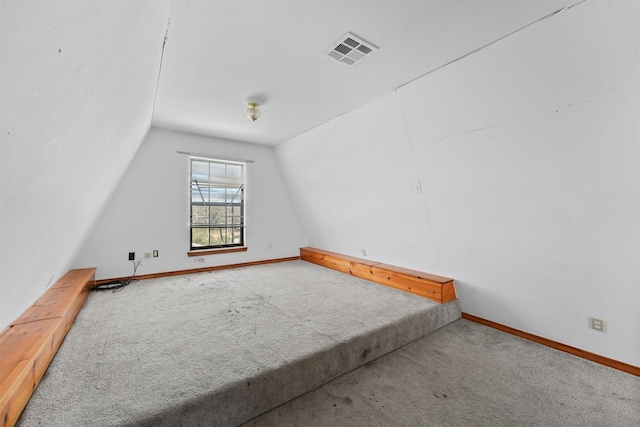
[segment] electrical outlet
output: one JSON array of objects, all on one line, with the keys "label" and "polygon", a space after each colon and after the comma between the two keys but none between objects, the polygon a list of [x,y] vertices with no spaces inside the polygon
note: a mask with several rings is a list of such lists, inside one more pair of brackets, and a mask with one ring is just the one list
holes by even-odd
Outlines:
[{"label": "electrical outlet", "polygon": [[135,259],[135,252],[130,252],[129,251],[128,258],[130,261],[134,261]]},{"label": "electrical outlet", "polygon": [[590,317],[589,320],[590,328],[596,330],[596,331],[605,332],[605,324],[604,320],[593,318]]},{"label": "electrical outlet", "polygon": [[153,250],[153,257],[158,257],[158,250]]},{"label": "electrical outlet", "polygon": [[361,252],[363,256],[367,256],[367,253],[365,249],[361,249]]}]

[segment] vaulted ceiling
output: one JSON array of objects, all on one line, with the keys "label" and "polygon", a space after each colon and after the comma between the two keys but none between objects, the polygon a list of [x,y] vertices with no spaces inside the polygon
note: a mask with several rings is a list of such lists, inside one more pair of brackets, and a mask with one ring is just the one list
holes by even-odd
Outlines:
[{"label": "vaulted ceiling", "polygon": [[[435,71],[445,65],[507,36],[516,37],[519,30],[578,1],[552,0],[522,1],[431,0],[427,1],[387,0],[324,0],[320,1],[276,0],[203,1],[193,0],[172,0],[152,121],[153,126],[229,139],[272,145],[276,145],[349,111],[371,102],[420,76]],[[349,67],[327,56],[326,52],[349,31],[379,48],[356,66]],[[244,115],[248,101],[260,102],[263,117],[253,123]]]}]

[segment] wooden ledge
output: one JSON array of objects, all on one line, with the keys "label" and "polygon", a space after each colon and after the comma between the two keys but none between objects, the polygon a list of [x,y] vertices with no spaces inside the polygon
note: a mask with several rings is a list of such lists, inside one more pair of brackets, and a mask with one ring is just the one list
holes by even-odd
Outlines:
[{"label": "wooden ledge", "polygon": [[187,252],[188,257],[197,257],[201,256],[221,254],[239,252],[245,252],[248,248],[245,246],[238,246],[234,247],[229,247],[210,249],[203,249],[191,250]]},{"label": "wooden ledge", "polygon": [[[275,263],[292,261],[301,259],[298,255],[293,257],[279,258],[246,262],[242,263],[230,264],[191,269],[171,271],[167,272],[154,273],[143,275],[138,275],[134,278],[138,280],[144,280],[163,277],[167,277],[181,275],[204,273],[220,270],[238,268]],[[129,277],[118,277],[120,278],[101,279],[96,281],[96,284],[101,284],[116,280],[126,280],[131,278]]]},{"label": "wooden ledge", "polygon": [[41,379],[84,303],[95,281],[95,268],[70,271],[49,288],[31,307],[0,333],[0,426],[14,426],[31,396]]},{"label": "wooden ledge", "polygon": [[314,248],[307,247],[300,249],[301,259],[310,262],[333,269],[358,277],[424,297],[440,303],[445,303],[456,299],[453,279],[445,277],[409,269],[339,254]]}]

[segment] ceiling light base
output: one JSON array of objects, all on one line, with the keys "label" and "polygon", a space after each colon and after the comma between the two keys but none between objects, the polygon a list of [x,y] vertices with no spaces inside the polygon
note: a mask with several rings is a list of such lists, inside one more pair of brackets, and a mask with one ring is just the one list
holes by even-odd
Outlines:
[{"label": "ceiling light base", "polygon": [[259,104],[255,102],[249,102],[246,111],[246,116],[254,122],[261,116],[261,111],[259,110],[260,104]]}]

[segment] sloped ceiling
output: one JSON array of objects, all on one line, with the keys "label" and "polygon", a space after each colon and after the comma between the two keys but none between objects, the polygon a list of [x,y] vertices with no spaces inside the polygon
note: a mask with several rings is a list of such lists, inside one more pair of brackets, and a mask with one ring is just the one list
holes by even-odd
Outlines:
[{"label": "sloped ceiling", "polygon": [[[152,125],[168,129],[270,145],[276,145],[349,111],[371,102],[410,81],[579,1],[546,0],[528,1],[429,0],[419,1],[382,0],[378,1],[221,0],[214,1],[172,0],[170,17]],[[380,48],[353,69],[341,64],[324,54],[346,32],[352,32]],[[246,117],[244,111],[248,100],[262,103],[263,117],[254,123]]]},{"label": "sloped ceiling", "polygon": [[12,321],[67,270],[72,257],[81,245],[129,164],[150,126],[162,47],[169,14],[169,1],[95,1],[79,0],[59,2],[0,0],[0,328]]}]

